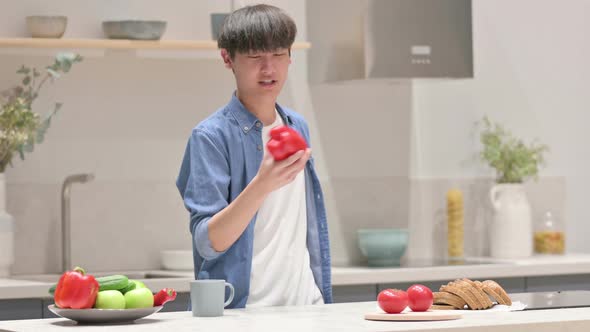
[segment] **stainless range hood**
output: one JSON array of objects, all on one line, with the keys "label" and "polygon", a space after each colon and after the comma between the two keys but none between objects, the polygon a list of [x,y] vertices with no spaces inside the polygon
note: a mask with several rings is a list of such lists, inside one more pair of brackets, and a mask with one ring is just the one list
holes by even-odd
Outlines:
[{"label": "stainless range hood", "polygon": [[471,0],[312,0],[307,2],[308,38],[312,43],[312,48],[309,52],[310,66],[310,80],[315,83],[346,80],[395,78],[473,78],[472,25]]}]

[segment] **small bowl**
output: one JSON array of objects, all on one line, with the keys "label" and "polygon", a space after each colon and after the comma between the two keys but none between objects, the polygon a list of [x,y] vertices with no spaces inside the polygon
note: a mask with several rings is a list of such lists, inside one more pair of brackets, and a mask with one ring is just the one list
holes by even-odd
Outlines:
[{"label": "small bowl", "polygon": [[27,16],[26,21],[27,27],[33,38],[61,38],[64,34],[66,29],[67,23],[67,16]]},{"label": "small bowl", "polygon": [[192,250],[164,250],[160,252],[162,267],[166,270],[179,270],[188,271],[194,269],[193,256]]},{"label": "small bowl", "polygon": [[400,266],[400,259],[405,252],[407,247],[409,234],[407,229],[359,229],[358,232],[359,247],[363,255],[367,256],[368,266],[373,267]]},{"label": "small bowl", "polygon": [[167,23],[166,21],[125,20],[124,20],[122,21],[106,21],[102,22],[103,31],[106,37],[112,39],[148,40],[160,40],[166,29]]}]

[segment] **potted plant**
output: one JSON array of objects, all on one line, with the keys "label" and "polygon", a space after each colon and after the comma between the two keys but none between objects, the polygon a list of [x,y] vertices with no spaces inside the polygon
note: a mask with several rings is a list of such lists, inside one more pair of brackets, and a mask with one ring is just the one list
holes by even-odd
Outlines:
[{"label": "potted plant", "polygon": [[531,178],[537,180],[540,167],[545,163],[544,155],[548,150],[547,146],[534,141],[527,145],[520,139],[515,137],[501,125],[492,122],[485,116],[480,123],[482,127],[480,138],[483,148],[479,155],[482,161],[488,164],[496,173],[496,184],[490,189],[490,199],[492,204],[494,215],[490,230],[490,252],[492,257],[501,258],[518,258],[531,256],[533,250],[531,209],[522,183]]},{"label": "potted plant", "polygon": [[25,152],[32,152],[35,144],[41,143],[53,117],[61,107],[61,103],[56,103],[53,110],[44,116],[33,111],[33,103],[38,96],[41,89],[47,81],[53,82],[63,74],[69,72],[73,64],[82,61],[82,57],[73,53],[58,53],[53,64],[48,66],[42,71],[24,66],[17,70],[17,74],[22,75],[22,79],[20,84],[5,91],[0,94],[0,277],[9,275],[10,268],[13,262],[13,255],[14,224],[13,219],[6,211],[6,200],[5,196],[6,186],[4,173],[8,165],[12,165],[12,160],[17,153],[23,161]]}]

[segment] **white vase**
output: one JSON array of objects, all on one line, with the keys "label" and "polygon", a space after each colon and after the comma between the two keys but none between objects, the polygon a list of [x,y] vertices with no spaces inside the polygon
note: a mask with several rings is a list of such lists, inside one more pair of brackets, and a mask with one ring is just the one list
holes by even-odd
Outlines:
[{"label": "white vase", "polygon": [[0,278],[4,278],[10,276],[11,268],[14,262],[14,222],[13,218],[6,210],[6,187],[5,174],[0,172]]},{"label": "white vase", "polygon": [[493,208],[493,218],[490,227],[490,255],[495,258],[509,259],[531,257],[533,250],[533,234],[531,212],[531,208],[522,184],[497,184],[490,189],[490,197]]}]

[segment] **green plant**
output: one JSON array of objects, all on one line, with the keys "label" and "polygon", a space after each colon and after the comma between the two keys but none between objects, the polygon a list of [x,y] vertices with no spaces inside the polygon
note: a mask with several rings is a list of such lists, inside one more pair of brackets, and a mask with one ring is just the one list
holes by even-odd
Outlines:
[{"label": "green plant", "polygon": [[521,183],[531,177],[537,179],[540,166],[545,164],[544,153],[549,150],[547,146],[536,141],[531,142],[528,146],[520,139],[513,137],[512,133],[507,130],[502,126],[489,120],[486,115],[477,125],[482,125],[482,130],[480,134],[480,140],[483,145],[483,150],[479,155],[480,159],[485,162],[496,171],[498,183]]},{"label": "green plant", "polygon": [[16,151],[24,161],[24,153],[33,151],[35,145],[43,142],[45,133],[49,127],[53,117],[61,107],[62,103],[56,103],[53,111],[43,117],[32,110],[32,104],[38,96],[40,90],[49,78],[52,82],[59,78],[61,74],[69,72],[73,64],[82,61],[81,55],[71,53],[58,53],[53,64],[46,67],[44,71],[40,72],[35,68],[31,68],[24,66],[17,70],[17,74],[23,75],[21,84],[3,92],[0,96],[0,173],[4,172],[8,164],[12,165],[12,159]]}]

